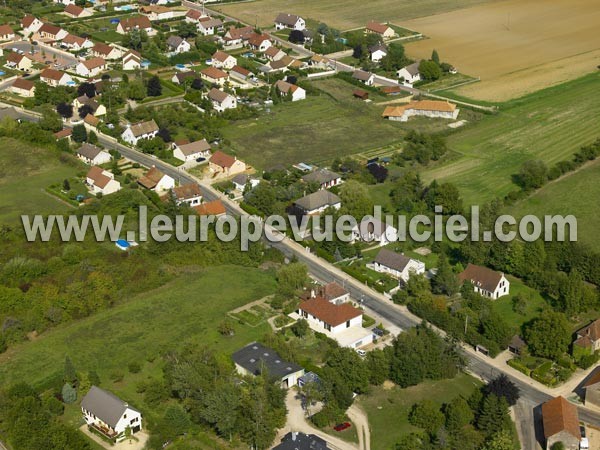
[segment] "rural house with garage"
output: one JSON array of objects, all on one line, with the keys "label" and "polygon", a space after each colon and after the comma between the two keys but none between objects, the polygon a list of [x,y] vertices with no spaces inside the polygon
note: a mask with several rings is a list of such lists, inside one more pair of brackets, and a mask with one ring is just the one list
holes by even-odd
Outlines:
[{"label": "rural house with garage", "polygon": [[185,204],[188,206],[193,207],[201,204],[202,198],[202,193],[199,185],[195,183],[188,183],[172,188],[168,193],[161,197],[164,200],[173,199],[177,205],[181,205]]},{"label": "rural house with garage", "polygon": [[246,171],[246,164],[242,161],[234,157],[220,151],[216,151],[209,159],[209,169],[215,174],[220,174],[226,176],[230,176]]},{"label": "rural house with garage", "polygon": [[206,158],[210,157],[211,153],[211,148],[210,144],[205,139],[192,142],[180,143],[175,142],[173,145],[173,156],[178,159],[185,162],[189,161],[193,161],[199,158]]},{"label": "rural house with garage", "polygon": [[89,187],[90,191],[95,195],[99,194],[108,195],[118,191],[121,189],[120,182],[114,179],[114,174],[97,166],[92,166],[86,175],[86,183]]},{"label": "rural house with garage", "polygon": [[87,143],[83,143],[79,149],[76,152],[77,157],[87,164],[92,165],[101,165],[107,163],[111,161],[111,157],[110,153],[97,146]]},{"label": "rural house with garage", "polygon": [[304,368],[294,363],[283,360],[277,352],[259,343],[255,342],[235,352],[232,356],[237,371],[240,375],[249,376],[255,376],[259,375],[265,371],[271,376],[277,379],[283,388],[288,388],[296,385],[298,380],[305,372]]},{"label": "rural house with garage", "polygon": [[579,450],[579,446],[581,437],[577,407],[568,401],[564,397],[559,396],[542,404],[541,412],[542,412],[543,431],[546,442],[546,449],[551,450],[555,443],[562,442],[564,450]]},{"label": "rural house with garage", "polygon": [[96,386],[92,386],[81,402],[81,410],[86,424],[109,439],[119,441],[125,438],[125,432],[128,427],[133,434],[142,430],[142,416],[140,412],[113,394]]},{"label": "rural house with garage", "polygon": [[510,283],[506,278],[503,273],[495,271],[486,267],[468,264],[465,270],[459,274],[459,279],[461,283],[468,282],[472,283],[474,291],[487,298],[496,299],[509,294],[510,288]]},{"label": "rural house with garage", "polygon": [[279,13],[275,20],[275,27],[277,30],[288,29],[298,30],[300,31],[304,30],[306,25],[305,20],[301,17],[297,15],[284,13]]}]

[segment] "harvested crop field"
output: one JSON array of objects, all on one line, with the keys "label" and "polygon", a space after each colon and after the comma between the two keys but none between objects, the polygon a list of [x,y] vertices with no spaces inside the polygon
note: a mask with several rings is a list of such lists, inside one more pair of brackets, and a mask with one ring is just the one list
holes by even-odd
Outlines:
[{"label": "harvested crop field", "polygon": [[355,0],[330,0],[326,2],[319,0],[304,0],[300,2],[289,0],[258,0],[253,1],[216,5],[210,7],[248,23],[257,24],[261,27],[268,27],[273,26],[273,21],[278,13],[283,12],[302,15],[303,17],[326,23],[330,26],[343,30],[362,27],[370,20],[395,23],[399,21],[432,15],[469,7],[491,1],[490,0],[373,0],[366,2]]},{"label": "harvested crop field", "polygon": [[576,78],[595,70],[600,63],[600,40],[598,36],[598,25],[600,21],[600,9],[596,0],[546,0],[542,3],[537,0],[509,0],[481,5],[470,8],[407,21],[401,21],[397,24],[419,31],[430,38],[408,44],[407,51],[412,58],[429,58],[433,49],[438,50],[441,59],[455,65],[462,73],[481,78],[481,82],[462,87],[455,91],[461,95],[486,101],[503,101]]}]

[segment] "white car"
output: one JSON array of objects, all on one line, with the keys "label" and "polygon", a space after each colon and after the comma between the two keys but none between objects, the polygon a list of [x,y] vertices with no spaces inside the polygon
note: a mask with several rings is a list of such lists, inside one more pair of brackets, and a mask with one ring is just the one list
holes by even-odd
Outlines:
[{"label": "white car", "polygon": [[367,353],[365,353],[367,352],[361,349],[356,349],[357,354],[361,357],[365,357]]}]

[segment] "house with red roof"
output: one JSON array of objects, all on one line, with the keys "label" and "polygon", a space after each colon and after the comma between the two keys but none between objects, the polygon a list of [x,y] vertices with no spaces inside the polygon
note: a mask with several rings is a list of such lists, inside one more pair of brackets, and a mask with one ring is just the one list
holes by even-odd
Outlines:
[{"label": "house with red roof", "polygon": [[388,25],[384,24],[374,21],[368,21],[365,31],[368,34],[375,34],[379,35],[384,38],[387,39],[391,38],[395,36],[395,31]]},{"label": "house with red roof", "polygon": [[217,199],[212,201],[206,202],[194,207],[196,213],[201,216],[208,216],[206,215],[215,216],[220,216],[226,214],[226,209],[224,205],[220,199]]},{"label": "house with red roof", "polygon": [[12,28],[8,25],[0,25],[0,41],[4,41],[11,40],[15,38],[15,33]]},{"label": "house with red roof", "polygon": [[106,195],[119,191],[121,188],[120,183],[114,179],[114,174],[97,166],[91,167],[86,176],[86,182],[91,192],[95,195],[99,194]]},{"label": "house with red roof", "polygon": [[35,92],[35,85],[32,81],[21,78],[16,78],[11,86],[10,91],[15,94],[25,97],[33,97]]},{"label": "house with red roof", "polygon": [[209,158],[209,169],[215,176],[220,175],[228,177],[246,171],[246,164],[242,161],[233,156],[227,154],[221,151],[217,151]]},{"label": "house with red roof", "polygon": [[568,401],[564,397],[560,396],[543,403],[541,407],[544,437],[546,441],[546,449],[551,450],[556,443],[562,442],[564,450],[579,450],[579,446],[581,437],[577,407]]}]

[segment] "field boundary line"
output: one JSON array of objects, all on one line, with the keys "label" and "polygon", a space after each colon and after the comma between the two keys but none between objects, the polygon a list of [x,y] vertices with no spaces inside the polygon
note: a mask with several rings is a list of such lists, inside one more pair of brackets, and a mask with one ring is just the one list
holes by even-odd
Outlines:
[{"label": "field boundary line", "polygon": [[444,91],[454,89],[465,85],[474,83],[479,82],[481,81],[480,77],[479,77],[461,82],[444,88],[431,90],[432,91],[427,91],[428,93],[432,93]]}]

